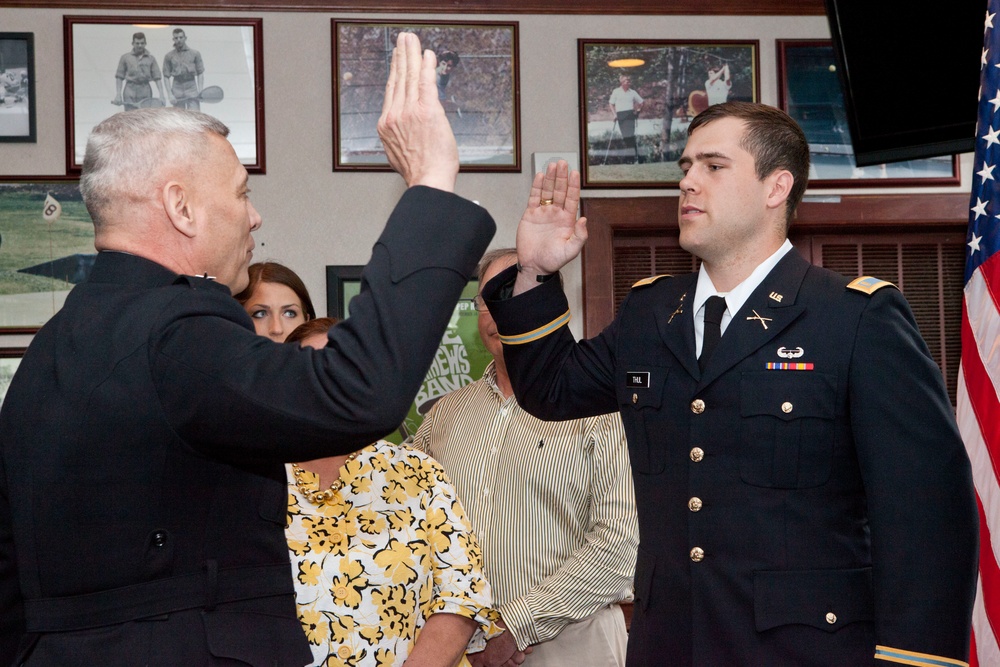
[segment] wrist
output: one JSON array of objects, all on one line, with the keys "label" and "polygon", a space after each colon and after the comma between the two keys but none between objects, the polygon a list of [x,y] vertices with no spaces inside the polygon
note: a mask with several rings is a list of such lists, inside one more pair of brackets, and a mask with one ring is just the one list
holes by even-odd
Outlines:
[{"label": "wrist", "polygon": [[559,274],[555,273],[550,273],[546,274],[540,273],[536,270],[524,267],[520,263],[515,264],[519,277],[523,273],[525,277],[529,278],[533,276],[535,281],[539,283],[544,283],[554,278]]}]

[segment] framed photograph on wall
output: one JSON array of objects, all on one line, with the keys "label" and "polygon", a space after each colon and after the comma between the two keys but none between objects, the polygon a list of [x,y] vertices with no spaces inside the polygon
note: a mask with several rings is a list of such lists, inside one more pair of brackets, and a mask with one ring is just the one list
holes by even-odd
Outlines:
[{"label": "framed photograph on wall", "polygon": [[11,32],[0,32],[0,142],[21,142],[32,143],[36,142],[36,99],[34,91],[35,79],[33,33]]},{"label": "framed photograph on wall", "polygon": [[22,357],[26,350],[25,348],[0,348],[0,407],[2,407],[5,396]]},{"label": "framed photograph on wall", "polygon": [[675,186],[683,176],[677,163],[686,143],[688,126],[695,115],[712,104],[732,100],[759,101],[759,41],[680,41],[579,39],[579,52],[582,187],[659,188]]},{"label": "framed photograph on wall", "polygon": [[780,107],[800,124],[809,142],[811,159],[809,181],[809,188],[829,188],[958,185],[960,181],[958,156],[948,156],[913,160],[863,167],[856,167],[843,95],[838,79],[833,45],[830,40],[776,40]]},{"label": "framed photograph on wall", "polygon": [[518,56],[518,23],[482,22],[423,23],[348,21],[332,19],[333,62],[334,170],[389,170],[387,159],[376,129],[382,106],[392,53],[399,31],[411,31],[419,36],[423,48],[435,51],[438,60],[437,77],[438,94],[456,137],[461,171],[520,171]]},{"label": "framed photograph on wall", "polygon": [[240,160],[250,173],[265,173],[262,19],[163,17],[64,16],[64,29],[67,147],[67,173],[79,174],[90,130],[102,120],[122,110],[145,107],[180,106],[209,113],[230,127],[229,138]]},{"label": "framed photograph on wall", "polygon": [[87,278],[96,256],[93,225],[81,198],[77,181],[27,182],[0,182],[0,303],[0,333],[33,333],[60,309],[71,287]]}]

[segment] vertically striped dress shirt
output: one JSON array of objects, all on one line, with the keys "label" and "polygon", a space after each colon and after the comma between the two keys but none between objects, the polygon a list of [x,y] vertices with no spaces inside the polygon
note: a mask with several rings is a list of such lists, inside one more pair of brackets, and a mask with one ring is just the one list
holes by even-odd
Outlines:
[{"label": "vertically striped dress shirt", "polygon": [[543,422],[524,411],[513,396],[505,399],[496,386],[496,372],[492,362],[481,379],[442,398],[423,421],[413,444],[439,460],[454,484],[482,545],[485,571],[493,590],[494,600],[519,649],[554,638],[566,624],[583,619],[609,605],[631,598],[638,537],[634,492],[625,434],[618,413],[563,422]]}]

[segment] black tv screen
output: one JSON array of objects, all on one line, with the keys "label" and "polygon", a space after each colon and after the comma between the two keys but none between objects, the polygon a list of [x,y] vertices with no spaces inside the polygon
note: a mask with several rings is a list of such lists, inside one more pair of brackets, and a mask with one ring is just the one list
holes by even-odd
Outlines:
[{"label": "black tv screen", "polygon": [[857,0],[825,0],[856,161],[860,166],[973,151],[986,3],[973,0],[959,0],[941,4],[933,10],[921,8],[910,0],[878,0],[870,3]]}]

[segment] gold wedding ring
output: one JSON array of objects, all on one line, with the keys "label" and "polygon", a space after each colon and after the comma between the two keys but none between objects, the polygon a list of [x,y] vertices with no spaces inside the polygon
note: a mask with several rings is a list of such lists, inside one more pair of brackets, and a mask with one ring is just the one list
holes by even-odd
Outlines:
[{"label": "gold wedding ring", "polygon": [[553,199],[541,199],[539,203],[540,206],[545,206],[554,204],[553,203]]}]

